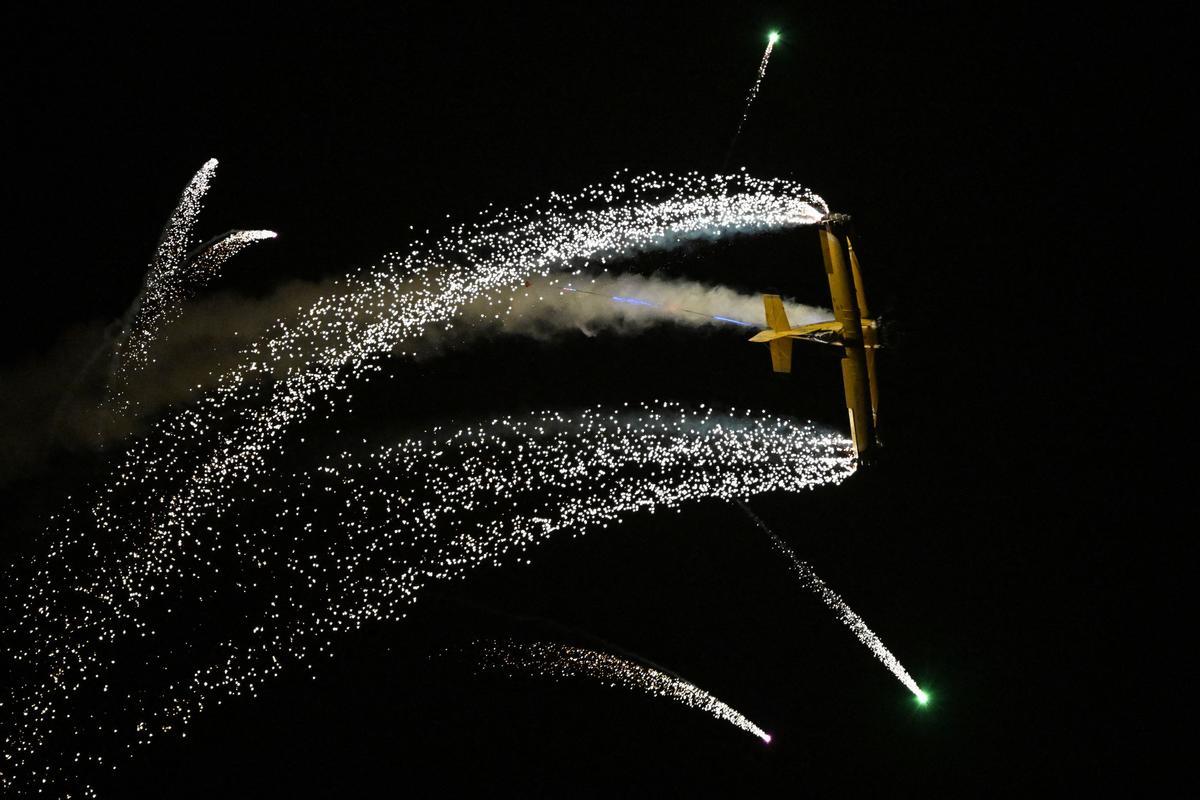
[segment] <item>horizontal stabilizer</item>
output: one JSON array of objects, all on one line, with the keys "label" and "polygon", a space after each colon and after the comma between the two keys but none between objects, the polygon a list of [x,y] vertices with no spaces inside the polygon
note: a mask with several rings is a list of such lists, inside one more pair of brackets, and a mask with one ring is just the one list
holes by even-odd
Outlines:
[{"label": "horizontal stabilizer", "polygon": [[781,330],[764,330],[751,337],[750,342],[769,342],[784,338],[794,339],[801,338],[816,338],[823,334],[840,333],[842,329],[841,323],[836,321],[827,321]]}]

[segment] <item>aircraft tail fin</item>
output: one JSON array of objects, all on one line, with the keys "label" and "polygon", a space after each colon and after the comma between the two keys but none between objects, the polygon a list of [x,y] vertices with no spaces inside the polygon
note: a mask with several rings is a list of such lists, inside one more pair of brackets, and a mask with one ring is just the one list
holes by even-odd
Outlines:
[{"label": "aircraft tail fin", "polygon": [[785,331],[790,330],[791,326],[788,319],[780,295],[763,295],[767,326],[776,331]]},{"label": "aircraft tail fin", "polygon": [[[790,331],[790,326],[780,295],[763,295],[767,325],[776,332]],[[792,338],[781,337],[769,341],[770,352],[773,370],[779,373],[790,373],[792,361]]]}]

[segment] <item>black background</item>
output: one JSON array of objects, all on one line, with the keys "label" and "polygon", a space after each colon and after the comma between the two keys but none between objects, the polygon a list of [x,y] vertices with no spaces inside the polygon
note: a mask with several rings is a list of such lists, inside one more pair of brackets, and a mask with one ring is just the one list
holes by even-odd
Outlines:
[{"label": "black background", "polygon": [[[503,207],[604,179],[616,170],[718,170],[770,29],[783,34],[731,166],[802,181],[855,219],[871,295],[899,331],[884,368],[885,458],[837,490],[757,501],[755,507],[866,619],[934,699],[924,711],[810,595],[800,595],[760,534],[734,508],[714,503],[543,547],[528,567],[488,571],[429,593],[406,622],[348,639],[339,658],[202,717],[187,737],[146,748],[101,785],[105,796],[360,796],[379,792],[705,795],[798,790],[820,795],[986,793],[1017,786],[1070,790],[1100,780],[1112,789],[1134,778],[1156,727],[1130,695],[1151,657],[1139,632],[1146,595],[1134,546],[1144,529],[1138,485],[1113,455],[1135,431],[1115,380],[1132,374],[1097,354],[1110,339],[1100,300],[1121,277],[1108,237],[1134,192],[1111,127],[1141,119],[1122,23],[1018,9],[880,8],[840,4],[733,4],[721,11],[687,5],[590,10],[394,6],[244,13],[194,7],[134,14],[99,12],[28,16],[10,27],[4,190],[15,209],[4,219],[7,290],[0,297],[5,366],[38,358],[70,324],[119,315],[137,289],[151,248],[180,188],[208,156],[222,161],[201,225],[204,235],[237,226],[274,228],[281,238],[239,256],[220,285],[256,294],[287,278],[336,275],[406,244],[408,226],[437,229],[492,202]],[[660,398],[767,408],[842,425],[836,362],[805,352],[791,381],[772,380],[765,358],[732,335],[666,331],[640,339],[494,340],[395,372],[395,394],[363,401],[380,430],[505,411]],[[611,642],[669,667],[758,720],[777,737],[770,747],[687,709],[594,686],[480,678],[428,655],[479,633]],[[753,290],[779,286],[810,302],[825,302],[816,237],[811,230],[727,242],[630,264]],[[96,466],[67,459],[53,473],[0,489],[7,518],[30,526]]]}]

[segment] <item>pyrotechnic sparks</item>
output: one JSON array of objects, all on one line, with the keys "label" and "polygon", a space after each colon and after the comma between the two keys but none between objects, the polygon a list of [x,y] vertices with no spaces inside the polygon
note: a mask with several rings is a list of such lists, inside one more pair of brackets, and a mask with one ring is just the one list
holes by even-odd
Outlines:
[{"label": "pyrotechnic sparks", "polygon": [[752,511],[746,503],[739,499],[737,503],[747,515],[769,538],[774,549],[787,558],[796,577],[803,586],[816,594],[825,604],[902,684],[911,691],[921,705],[926,705],[928,696],[916,683],[882,641],[850,607],[846,602],[819,577],[808,563],[800,559],[792,549]]},{"label": "pyrotechnic sparks", "polygon": [[570,645],[545,642],[520,643],[513,641],[496,642],[487,641],[474,643],[478,650],[478,665],[482,670],[502,672],[509,675],[530,674],[554,681],[581,678],[673,700],[691,708],[696,708],[756,736],[765,743],[770,743],[773,737],[744,715],[707,692],[686,681],[655,669],[615,655]]},{"label": "pyrotechnic sparks", "polygon": [[[578,271],[590,263],[602,263],[644,250],[666,248],[686,240],[815,223],[828,210],[821,199],[793,182],[759,180],[742,175],[707,178],[698,175],[668,176],[652,174],[588,188],[574,196],[551,194],[544,206],[486,215],[481,222],[457,226],[430,245],[414,244],[406,253],[389,256],[383,268],[348,278],[336,291],[317,301],[296,321],[248,348],[245,362],[226,374],[221,384],[196,407],[166,420],[146,442],[133,450],[113,478],[119,487],[134,487],[146,473],[170,472],[202,443],[214,447],[211,458],[188,476],[182,495],[167,500],[177,519],[218,500],[218,487],[249,479],[268,453],[278,454],[283,433],[314,410],[316,397],[338,398],[351,381],[380,370],[377,359],[390,353],[406,355],[406,346],[439,325],[452,330],[456,317],[467,304],[488,303],[483,319],[509,313],[507,298],[530,275],[548,276],[554,270]],[[240,426],[218,441],[216,421],[236,412]],[[96,513],[102,520],[109,515],[100,507]],[[118,526],[116,519],[101,524]]]},{"label": "pyrotechnic sparks", "polygon": [[183,192],[176,208],[163,231],[140,292],[127,313],[114,356],[113,389],[119,393],[119,383],[125,372],[143,367],[153,338],[163,325],[171,321],[189,292],[216,274],[226,261],[251,244],[277,236],[274,232],[266,230],[235,230],[218,236],[195,249],[194,229],[218,163],[216,159],[209,159],[196,174]]},{"label": "pyrotechnic sparks", "polygon": [[226,261],[251,244],[268,239],[276,238],[277,233],[267,230],[236,230],[222,235],[203,247],[190,263],[194,271],[195,280],[201,280],[215,274]]},{"label": "pyrotechnic sparks", "polygon": [[252,694],[290,662],[312,666],[315,656],[331,654],[337,634],[377,621],[400,619],[428,582],[462,578],[475,568],[524,560],[525,551],[556,534],[578,534],[616,524],[629,514],[671,509],[708,498],[730,499],[770,491],[801,491],[844,480],[856,467],[849,441],[770,415],[687,410],[678,404],[662,403],[626,409],[539,413],[450,431],[434,428],[429,434],[369,452],[349,450],[307,473],[281,474],[221,503],[184,512],[138,496],[122,519],[146,536],[97,538],[82,525],[54,545],[24,589],[20,622],[2,635],[15,682],[6,701],[5,751],[24,777],[60,779],[68,746],[92,768],[113,760],[112,731],[127,750],[160,734],[183,730],[193,716],[225,695]]},{"label": "pyrotechnic sparks", "polygon": [[780,36],[778,32],[772,31],[768,38],[768,43],[761,60],[755,80],[750,90],[745,103],[743,113],[729,147],[725,163],[732,153],[747,120],[752,106],[762,83],[772,51]]},{"label": "pyrotechnic sparks", "polygon": [[[495,214],[389,257],[381,267],[352,276],[245,351],[244,361],[191,406],[167,417],[119,458],[94,498],[53,518],[45,552],[28,564],[28,577],[6,585],[15,623],[0,631],[0,645],[11,680],[3,695],[4,789],[70,783],[76,773],[113,764],[115,755],[164,733],[183,730],[192,717],[223,696],[252,693],[289,662],[311,664],[315,655],[331,653],[334,635],[370,622],[400,618],[427,581],[461,577],[476,566],[501,563],[558,531],[581,532],[618,523],[624,514],[765,491],[798,491],[845,479],[856,464],[845,439],[770,416],[697,414],[667,403],[619,412],[554,413],[429,434],[364,456],[352,450],[300,475],[286,470],[298,439],[284,436],[306,418],[335,419],[342,406],[352,410],[354,381],[369,381],[383,356],[405,356],[431,330],[449,330],[468,305],[491,304],[490,317],[510,313],[504,304],[528,276],[572,271],[681,241],[815,223],[827,210],[822,200],[793,182],[651,173]],[[210,162],[185,193],[146,285],[155,288],[154,319],[176,303],[169,287],[215,162]]]}]

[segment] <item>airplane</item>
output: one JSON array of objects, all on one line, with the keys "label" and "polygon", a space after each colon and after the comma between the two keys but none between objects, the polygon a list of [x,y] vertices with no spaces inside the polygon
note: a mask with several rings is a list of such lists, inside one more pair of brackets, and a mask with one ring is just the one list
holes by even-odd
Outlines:
[{"label": "airplane", "polygon": [[751,342],[768,343],[774,372],[791,373],[793,340],[812,341],[842,347],[841,365],[851,436],[858,459],[863,460],[877,449],[878,382],[876,373],[875,352],[880,346],[880,325],[869,313],[860,266],[848,233],[850,217],[843,214],[831,214],[820,220],[819,231],[822,255],[829,284],[835,319],[797,327],[790,326],[780,295],[763,295],[767,328],[750,338]]}]

